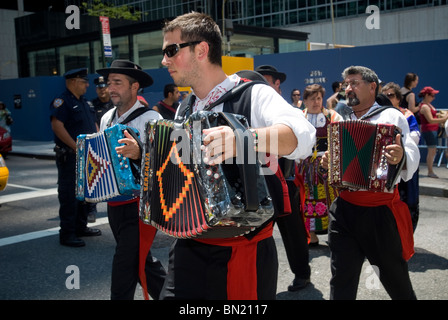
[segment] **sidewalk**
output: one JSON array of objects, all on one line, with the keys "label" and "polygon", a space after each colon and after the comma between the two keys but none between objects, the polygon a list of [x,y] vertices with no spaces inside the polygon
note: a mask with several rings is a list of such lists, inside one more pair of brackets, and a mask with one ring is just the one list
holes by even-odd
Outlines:
[{"label": "sidewalk", "polygon": [[[448,172],[447,163],[442,163],[438,168],[436,163],[434,166],[434,171],[439,177],[439,179],[431,178],[427,177],[427,167],[425,163],[421,163],[419,169],[419,176],[420,194],[425,195],[441,197],[448,197]],[[55,155],[53,150],[54,146],[54,142],[50,141],[45,142],[39,141],[35,141],[13,140],[13,144],[11,154],[34,157],[50,159],[54,159]]]}]

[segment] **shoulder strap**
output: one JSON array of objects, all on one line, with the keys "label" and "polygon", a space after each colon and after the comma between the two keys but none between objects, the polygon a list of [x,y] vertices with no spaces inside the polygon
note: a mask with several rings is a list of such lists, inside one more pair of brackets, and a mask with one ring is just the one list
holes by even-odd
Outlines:
[{"label": "shoulder strap", "polygon": [[266,84],[265,82],[259,81],[246,81],[242,82],[219,98],[218,100],[204,108],[204,110],[208,111],[220,104],[233,99],[237,97],[243,93],[246,89],[256,84]]},{"label": "shoulder strap", "polygon": [[387,106],[381,106],[381,107],[376,109],[370,113],[366,114],[359,119],[360,120],[365,120],[374,116],[380,113],[385,110],[390,108],[394,108],[394,107],[390,105],[385,105]]},{"label": "shoulder strap", "polygon": [[191,93],[187,96],[187,98],[183,100],[179,106],[177,111],[177,115],[175,121],[182,121],[186,118],[188,117],[191,112],[191,107],[194,103],[196,99],[196,96]]},{"label": "shoulder strap", "polygon": [[138,108],[131,113],[128,117],[121,122],[121,124],[125,124],[132,121],[133,120],[146,112],[152,110],[148,107],[140,107],[142,108]]},{"label": "shoulder strap", "polygon": [[[227,92],[216,101],[209,105],[204,108],[205,111],[209,111],[219,104],[229,101],[239,96],[248,88],[256,84],[267,84],[262,81],[243,81],[235,87]],[[196,98],[192,93],[187,98],[183,100],[179,107],[177,112],[178,114],[176,120],[180,121],[187,117],[191,111],[191,107],[194,103]]]},{"label": "shoulder strap", "polygon": [[[143,107],[135,110],[125,119],[123,119],[125,120],[119,123],[121,124],[125,124],[133,120],[142,114],[148,112],[146,111],[152,110],[148,107]],[[116,113],[116,106],[115,109],[114,108],[113,113],[109,120],[107,124],[107,127],[110,127],[112,122],[115,117]]]}]

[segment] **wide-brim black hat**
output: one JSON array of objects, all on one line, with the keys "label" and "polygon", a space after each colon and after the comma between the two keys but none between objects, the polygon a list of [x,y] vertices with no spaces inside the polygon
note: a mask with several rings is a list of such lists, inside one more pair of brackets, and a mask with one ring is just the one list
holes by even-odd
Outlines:
[{"label": "wide-brim black hat", "polygon": [[268,84],[267,80],[264,77],[264,76],[257,72],[252,70],[242,70],[235,73],[242,78],[248,79],[254,81],[261,81],[266,83],[267,84]]},{"label": "wide-brim black hat", "polygon": [[97,73],[107,78],[110,73],[114,73],[123,74],[127,75],[135,79],[139,82],[141,88],[148,87],[153,84],[153,79],[148,73],[144,72],[140,66],[130,61],[126,60],[114,60],[109,68],[105,68],[96,70]]},{"label": "wide-brim black hat", "polygon": [[282,84],[286,79],[286,74],[278,71],[276,68],[270,65],[261,65],[254,70],[263,75],[270,75],[274,77],[275,78],[279,79]]}]

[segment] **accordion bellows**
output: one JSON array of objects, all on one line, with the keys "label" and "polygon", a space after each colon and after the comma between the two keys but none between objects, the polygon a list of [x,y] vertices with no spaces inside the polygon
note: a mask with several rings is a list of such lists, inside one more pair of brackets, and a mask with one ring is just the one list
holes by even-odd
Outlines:
[{"label": "accordion bellows", "polygon": [[133,171],[133,164],[126,158],[122,157],[116,153],[115,148],[119,146],[118,140],[124,138],[123,130],[133,130],[137,136],[138,131],[124,125],[118,124],[108,128],[103,132],[85,135],[78,135],[77,140],[76,167],[76,196],[78,200],[96,203],[106,201],[123,201],[131,199],[140,194],[140,186],[139,181],[140,175]]},{"label": "accordion bellows", "polygon": [[228,238],[245,234],[260,226],[274,215],[273,205],[263,176],[259,174],[259,163],[245,164],[232,163],[211,166],[204,163],[201,156],[202,129],[222,125],[239,126],[241,132],[246,131],[245,118],[231,114],[201,111],[192,114],[185,122],[181,123],[168,120],[151,121],[147,123],[147,140],[144,145],[145,155],[142,165],[140,213],[140,217],[144,223],[152,225],[166,234],[178,238],[191,238],[195,237],[212,238]]},{"label": "accordion bellows", "polygon": [[387,189],[391,189],[395,184],[399,173],[398,166],[388,164],[385,154],[387,146],[395,142],[395,136],[400,133],[399,129],[393,124],[375,124],[367,121],[359,120],[347,120],[328,124],[329,175],[329,182],[332,186],[340,188],[359,189],[383,192]]}]

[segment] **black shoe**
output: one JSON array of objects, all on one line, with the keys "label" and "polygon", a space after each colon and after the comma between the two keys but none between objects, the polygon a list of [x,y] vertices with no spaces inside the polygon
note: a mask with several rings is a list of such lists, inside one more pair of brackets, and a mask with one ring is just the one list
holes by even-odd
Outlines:
[{"label": "black shoe", "polygon": [[74,247],[81,247],[85,246],[85,242],[81,239],[78,238],[74,236],[69,236],[71,237],[60,237],[60,244],[65,246]]},{"label": "black shoe", "polygon": [[99,236],[102,234],[101,231],[101,230],[93,228],[86,227],[84,230],[80,231],[79,231],[75,234],[79,237],[97,236]]},{"label": "black shoe", "polygon": [[303,279],[295,278],[292,282],[288,287],[288,291],[292,292],[300,290],[304,288],[310,283],[310,279]]}]

